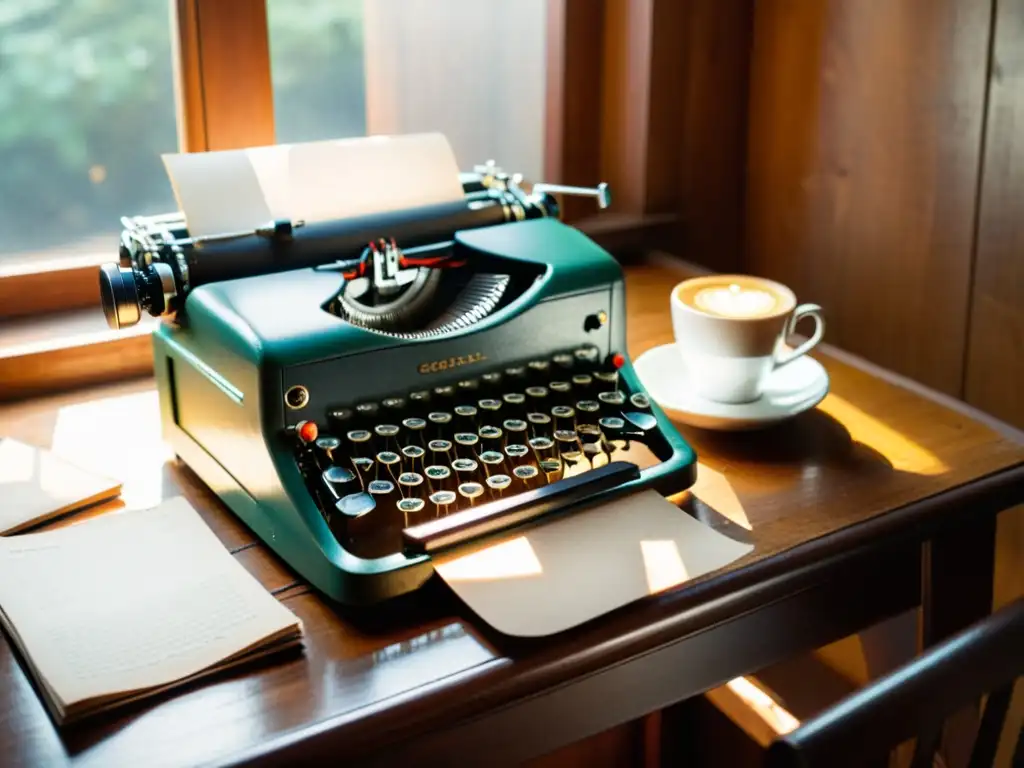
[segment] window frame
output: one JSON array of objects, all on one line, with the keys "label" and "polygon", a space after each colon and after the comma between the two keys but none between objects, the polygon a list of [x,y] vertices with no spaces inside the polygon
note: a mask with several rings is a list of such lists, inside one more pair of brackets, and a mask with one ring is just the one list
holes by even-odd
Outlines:
[{"label": "window frame", "polygon": [[[679,165],[650,162],[670,117],[652,102],[651,75],[668,61],[668,50],[654,35],[656,15],[671,8],[676,0],[547,0],[544,166],[546,179],[570,184],[593,185],[601,179],[626,192],[611,211],[596,216],[592,201],[569,198],[563,201],[563,218],[621,256],[657,248],[672,249],[678,238],[675,202],[669,195],[650,192],[673,188]],[[172,50],[179,147],[188,153],[275,144],[274,113],[266,0],[170,0]],[[42,264],[27,262],[0,269],[0,320],[97,306],[97,266],[116,257],[111,253],[76,255]],[[125,337],[125,353],[140,354],[138,341]],[[46,388],[46,369],[40,368],[40,391]],[[112,369],[112,375],[124,376],[124,365]],[[63,388],[75,379],[66,375],[60,379]],[[139,360],[135,369],[144,370],[148,360]],[[94,370],[82,380],[96,381]],[[634,107],[637,93],[641,97],[640,110]]]}]

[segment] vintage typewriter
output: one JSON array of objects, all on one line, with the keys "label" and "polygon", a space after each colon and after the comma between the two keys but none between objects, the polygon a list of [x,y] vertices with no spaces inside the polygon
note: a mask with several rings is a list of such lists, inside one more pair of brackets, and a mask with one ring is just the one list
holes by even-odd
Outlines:
[{"label": "vintage typewriter", "polygon": [[557,194],[592,194],[603,208],[610,199],[605,185],[592,189],[536,184],[527,192],[518,178],[490,165],[461,175],[465,199],[449,204],[321,223],[279,221],[224,235],[190,238],[181,213],[124,219],[119,263],[101,266],[100,285],[106,319],[115,328],[134,325],[144,312],[165,318],[153,335],[154,358],[165,435],[175,451],[258,536],[318,589],[338,602],[363,605],[415,590],[433,574],[432,559],[521,526],[541,523],[559,514],[586,514],[587,505],[645,487],[669,496],[689,488],[695,477],[695,454],[644,391],[627,358],[623,275],[617,262],[581,232],[558,221]]}]

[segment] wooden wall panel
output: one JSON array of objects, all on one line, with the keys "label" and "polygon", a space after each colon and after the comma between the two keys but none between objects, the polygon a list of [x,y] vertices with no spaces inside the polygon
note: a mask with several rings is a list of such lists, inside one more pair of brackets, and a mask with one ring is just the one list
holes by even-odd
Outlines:
[{"label": "wooden wall panel", "polygon": [[678,92],[682,114],[676,137],[681,146],[678,156],[665,159],[679,162],[678,184],[681,239],[680,252],[687,260],[698,262],[717,271],[738,271],[741,267],[744,225],[744,197],[746,178],[748,87],[753,26],[754,0],[684,0],[685,18],[681,30],[672,30],[684,55],[682,84]]},{"label": "wooden wall panel", "polygon": [[821,303],[827,311],[828,341],[950,394],[961,392],[992,0],[760,0],[756,2],[749,124],[746,269],[788,282],[804,300]]},{"label": "wooden wall panel", "polygon": [[1024,428],[1024,0],[998,0],[983,172],[980,196],[980,212],[965,388],[966,399],[974,405],[1018,427]]}]

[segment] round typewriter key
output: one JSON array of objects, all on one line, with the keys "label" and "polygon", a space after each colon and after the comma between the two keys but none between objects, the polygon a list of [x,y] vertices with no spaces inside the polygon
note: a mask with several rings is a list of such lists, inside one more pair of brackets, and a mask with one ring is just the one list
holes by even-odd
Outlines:
[{"label": "round typewriter key", "polygon": [[400,462],[400,457],[397,453],[389,451],[378,452],[376,458],[378,463],[385,466],[390,467]]},{"label": "round typewriter key", "polygon": [[600,409],[600,402],[593,400],[581,400],[577,402],[576,407],[577,412],[584,414],[596,414]]},{"label": "round typewriter key", "polygon": [[617,370],[611,371],[601,371],[593,373],[593,377],[599,391],[604,392],[614,391],[618,383],[618,379],[619,375]]},{"label": "round typewriter key", "polygon": [[573,428],[575,421],[575,411],[572,407],[565,405],[558,405],[551,408],[551,414],[554,420],[554,426],[556,429],[569,429]]},{"label": "round typewriter key", "polygon": [[528,362],[528,371],[531,379],[540,382],[546,381],[549,377],[550,367],[550,361],[539,359]]},{"label": "round typewriter key", "polygon": [[564,470],[562,461],[558,459],[545,459],[540,462],[540,470],[544,475],[548,482],[556,482],[562,478]]},{"label": "round typewriter key", "polygon": [[434,387],[433,394],[434,398],[442,401],[451,399],[455,393],[455,387],[448,385]]},{"label": "round typewriter key", "polygon": [[386,445],[391,442],[398,436],[400,429],[397,425],[391,424],[379,424],[374,427],[375,434],[380,438],[383,445]]},{"label": "round typewriter key", "polygon": [[325,470],[322,475],[324,482],[336,499],[340,498],[353,492],[360,486],[354,472],[343,467],[337,466],[333,466]]},{"label": "round typewriter key", "polygon": [[505,447],[505,454],[511,458],[521,458],[525,456],[529,453],[529,449],[526,445],[520,444],[510,444]]},{"label": "round typewriter key", "polygon": [[452,461],[451,465],[454,470],[461,475],[468,475],[478,470],[478,464],[476,460],[465,458],[457,458]]},{"label": "round typewriter key", "polygon": [[558,447],[559,453],[564,454],[568,452],[579,451],[579,441],[575,430],[556,430],[554,434],[556,443]]},{"label": "round typewriter key", "polygon": [[565,405],[570,401],[572,389],[571,383],[567,381],[553,381],[548,384],[551,399],[555,405]]},{"label": "round typewriter key", "polygon": [[484,464],[488,472],[489,473],[502,464],[504,460],[504,456],[501,452],[489,450],[482,452],[479,456],[480,461]]},{"label": "round typewriter key", "polygon": [[478,405],[480,410],[489,413],[498,412],[502,406],[502,400],[490,398],[479,400]]},{"label": "round typewriter key", "polygon": [[469,501],[470,505],[473,505],[479,497],[483,495],[484,489],[480,483],[476,482],[463,482],[458,487],[458,491],[460,495]]},{"label": "round typewriter key", "polygon": [[454,440],[457,447],[457,452],[466,457],[470,457],[474,455],[475,449],[479,442],[479,437],[474,433],[455,433]]},{"label": "round typewriter key", "polygon": [[412,470],[417,471],[422,467],[422,460],[425,454],[425,450],[420,445],[407,445],[402,448],[401,452],[405,460],[405,466]]},{"label": "round typewriter key", "polygon": [[455,406],[454,411],[456,428],[465,431],[475,429],[478,411],[475,406],[463,404]]},{"label": "round typewriter key", "polygon": [[533,488],[539,475],[538,467],[531,465],[520,465],[513,468],[513,475],[523,484],[528,488]]},{"label": "round typewriter key", "polygon": [[453,491],[447,490],[433,492],[428,498],[435,508],[435,514],[439,517],[447,514],[451,506],[456,501],[457,496]]},{"label": "round typewriter key", "polygon": [[332,430],[339,434],[343,434],[352,428],[354,417],[354,411],[349,408],[341,407],[330,409],[327,414],[328,422]]},{"label": "round typewriter key", "polygon": [[352,430],[347,433],[346,438],[351,444],[351,452],[353,456],[367,456],[370,450],[371,433],[366,430]]},{"label": "round typewriter key", "polygon": [[437,465],[433,465],[425,468],[424,473],[431,488],[439,490],[446,488],[449,482],[451,475],[451,471],[447,466]]},{"label": "round typewriter key", "polygon": [[546,405],[548,396],[548,390],[546,386],[532,386],[525,389],[528,408],[535,410],[546,409]]},{"label": "round typewriter key", "polygon": [[359,478],[361,483],[364,487],[375,466],[375,462],[367,456],[358,456],[351,459],[352,464]]},{"label": "round typewriter key", "polygon": [[482,375],[481,378],[483,387],[489,391],[496,392],[500,390],[501,384],[504,376],[499,372],[490,372]]},{"label": "round typewriter key", "polygon": [[492,495],[496,498],[500,497],[505,490],[511,485],[512,479],[509,475],[503,474],[496,474],[489,476],[486,480],[486,484],[493,491]]},{"label": "round typewriter key", "polygon": [[436,411],[428,414],[428,419],[437,435],[442,438],[449,433],[449,426],[452,420],[452,413]]},{"label": "round typewriter key", "polygon": [[510,392],[504,394],[502,398],[506,405],[513,408],[521,408],[524,404],[526,399],[524,394],[517,392]]},{"label": "round typewriter key", "polygon": [[513,382],[517,382],[521,381],[526,377],[527,371],[526,366],[515,366],[504,369],[505,376]]},{"label": "round typewriter key", "polygon": [[399,497],[395,490],[395,484],[388,480],[373,480],[367,486],[367,491],[374,499],[377,511],[377,517],[389,518],[394,510]]},{"label": "round typewriter key", "polygon": [[575,350],[573,354],[577,361],[592,364],[597,362],[600,354],[599,349],[593,345],[586,345]]},{"label": "round typewriter key", "polygon": [[424,414],[429,411],[431,399],[431,392],[428,390],[418,390],[410,393],[408,397],[408,408],[418,414]]},{"label": "round typewriter key", "polygon": [[630,402],[635,408],[643,410],[650,408],[650,401],[647,395],[643,393],[636,393],[630,396]]},{"label": "round typewriter key", "polygon": [[529,440],[529,445],[537,454],[539,458],[544,458],[550,454],[554,446],[554,442],[551,438],[545,437],[534,437]]},{"label": "round typewriter key", "polygon": [[477,379],[466,379],[458,382],[457,389],[460,394],[473,395],[480,389],[480,381]]},{"label": "round typewriter key", "polygon": [[573,355],[568,353],[560,353],[552,356],[552,361],[557,368],[564,370],[570,370],[574,365],[575,359]]},{"label": "round typewriter key", "polygon": [[398,484],[404,491],[410,488],[416,487],[423,484],[424,480],[423,476],[417,472],[402,472],[398,478]]},{"label": "round typewriter key", "polygon": [[384,412],[396,418],[396,420],[400,419],[406,408],[406,399],[403,397],[391,397],[383,400],[382,404]]},{"label": "round typewriter key", "polygon": [[407,430],[406,441],[412,444],[421,444],[423,439],[423,434],[426,428],[427,423],[424,419],[417,417],[412,417],[402,420],[402,426]]},{"label": "round typewriter key", "polygon": [[419,498],[403,498],[397,504],[398,510],[402,513],[405,526],[415,525],[419,514],[424,510],[425,506],[424,500]]},{"label": "round typewriter key", "polygon": [[480,426],[478,433],[483,444],[484,449],[489,450],[496,450],[500,448],[502,443],[503,433],[501,429],[497,427],[488,425]]},{"label": "round typewriter key", "polygon": [[540,436],[550,434],[552,421],[551,417],[544,413],[531,412],[527,414],[527,420],[530,426],[530,432],[535,436]]},{"label": "round typewriter key", "polygon": [[360,425],[368,426],[376,422],[380,409],[377,403],[368,402],[357,405],[355,409],[356,415]]},{"label": "round typewriter key", "polygon": [[508,419],[503,422],[503,428],[509,435],[509,439],[520,439],[527,430],[528,425],[526,421],[521,419]]},{"label": "round typewriter key", "polygon": [[598,422],[600,427],[611,436],[615,435],[623,430],[625,426],[625,422],[622,418],[616,417],[602,417]]},{"label": "round typewriter key", "polygon": [[609,392],[600,392],[597,397],[602,404],[612,409],[620,408],[624,405],[626,398],[624,394],[620,391],[613,391]]},{"label": "round typewriter key", "polygon": [[446,463],[450,454],[452,446],[451,442],[447,440],[442,440],[433,440],[428,443],[428,450],[430,453],[432,461],[436,463]]},{"label": "round typewriter key", "polygon": [[577,434],[585,452],[587,451],[588,445],[596,445],[600,443],[602,434],[600,426],[596,423],[586,423],[577,426]]},{"label": "round typewriter key", "polygon": [[577,393],[583,393],[589,391],[593,384],[593,380],[591,376],[587,374],[577,374],[572,377],[571,381],[573,386]]},{"label": "round typewriter key", "polygon": [[322,459],[329,463],[334,461],[334,454],[340,446],[341,442],[338,438],[331,436],[320,436],[315,442],[317,452]]},{"label": "round typewriter key", "polygon": [[388,480],[374,480],[369,483],[366,490],[372,495],[383,495],[391,493],[395,488],[394,483]]}]

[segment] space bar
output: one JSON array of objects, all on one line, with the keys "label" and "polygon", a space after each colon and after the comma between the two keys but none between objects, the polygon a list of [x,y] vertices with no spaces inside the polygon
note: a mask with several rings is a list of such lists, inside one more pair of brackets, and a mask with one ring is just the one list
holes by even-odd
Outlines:
[{"label": "space bar", "polygon": [[433,553],[535,518],[559,508],[565,507],[600,492],[639,478],[640,474],[637,466],[631,462],[616,461],[599,468],[538,488],[461,511],[439,519],[404,529],[402,533],[405,551],[409,554]]}]

